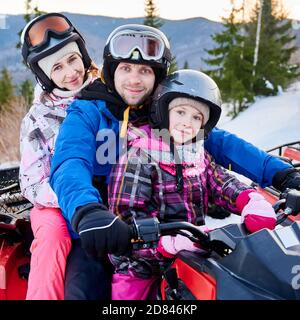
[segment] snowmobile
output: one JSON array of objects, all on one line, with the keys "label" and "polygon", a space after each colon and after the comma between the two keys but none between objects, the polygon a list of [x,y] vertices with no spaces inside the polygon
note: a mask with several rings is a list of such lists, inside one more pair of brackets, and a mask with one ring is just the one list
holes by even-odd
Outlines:
[{"label": "snowmobile", "polygon": [[272,206],[278,214],[277,219],[277,227],[273,230],[263,229],[249,235],[243,224],[232,224],[212,230],[207,234],[189,222],[175,222],[159,223],[158,218],[148,218],[135,221],[133,225],[133,249],[155,248],[161,236],[181,234],[187,237],[204,249],[203,253],[196,252],[180,251],[173,262],[161,272],[160,290],[156,298],[164,300],[300,300],[300,222],[295,221],[286,226],[281,226],[288,216],[298,215],[300,208],[300,191],[291,190],[281,195],[281,199]]},{"label": "snowmobile", "polygon": [[[193,225],[186,222],[170,222],[160,224],[156,218],[147,219],[136,221],[133,230],[134,237],[133,244],[133,249],[156,247],[160,236],[181,234],[189,238],[201,247],[207,249],[202,254],[185,251],[179,252],[174,261],[166,268],[162,270],[157,296],[158,300],[300,300],[300,192],[295,190],[288,190],[282,194],[273,187],[261,188],[256,184],[251,184],[272,204],[277,216],[277,226],[274,231],[263,229],[250,235],[243,224],[232,224],[213,230],[206,234]],[[278,151],[278,157],[296,167],[300,167],[300,141],[279,146],[267,152]],[[222,213],[221,219],[227,216]]]},{"label": "snowmobile", "polygon": [[0,300],[22,300],[26,298],[27,282],[29,271],[29,263],[30,259],[29,248],[31,242],[33,238],[29,221],[29,211],[32,206],[21,194],[18,180],[19,170],[18,166],[13,168],[5,169],[0,170]]},{"label": "snowmobile", "polygon": [[[270,296],[277,298],[287,298],[287,293],[281,294],[281,292],[289,292],[291,299],[296,297],[283,283],[290,266],[290,261],[295,258],[295,263],[300,269],[299,252],[299,224],[292,221],[300,221],[300,213],[296,216],[290,214],[279,222],[281,226],[288,226],[284,229],[287,234],[292,234],[295,239],[295,246],[286,248],[279,246],[281,239],[276,230],[271,232],[264,230],[252,235],[247,235],[243,225],[231,225],[218,229],[209,234],[209,238],[198,231],[194,231],[193,239],[198,242],[208,243],[208,251],[207,256],[196,256],[192,253],[181,252],[161,282],[161,293],[160,298],[168,299],[176,295],[174,291],[186,298],[211,299],[224,297],[231,298],[260,298],[259,291],[260,283],[252,283],[251,276],[260,267],[264,272],[261,281],[266,279],[276,287],[263,287],[262,292],[270,292]],[[30,253],[29,249],[33,238],[29,220],[29,212],[33,205],[21,195],[18,177],[20,172],[18,166],[7,169],[0,169],[0,300],[20,300],[25,299],[26,295],[29,271]],[[173,225],[165,225],[152,222],[150,238],[143,236],[139,241],[139,245],[155,245],[159,235],[165,232],[182,232],[186,228],[193,231],[194,226],[179,225],[180,229]],[[295,167],[300,166],[300,150],[291,146],[280,146],[280,155],[292,163]],[[270,261],[275,261],[272,266],[278,265],[279,270],[270,270],[265,264],[267,260],[261,260],[258,254],[252,250],[252,243],[260,247],[260,241],[264,241],[261,250],[274,253],[274,256],[270,257]],[[278,200],[280,196],[279,192],[273,188],[259,189],[275,207],[278,201],[280,206],[284,206],[284,199]],[[156,233],[153,240],[153,227]],[[191,289],[196,284],[198,289]],[[241,261],[235,265],[233,261]],[[137,233],[141,237],[139,229]],[[283,210],[279,206],[278,210]]]}]

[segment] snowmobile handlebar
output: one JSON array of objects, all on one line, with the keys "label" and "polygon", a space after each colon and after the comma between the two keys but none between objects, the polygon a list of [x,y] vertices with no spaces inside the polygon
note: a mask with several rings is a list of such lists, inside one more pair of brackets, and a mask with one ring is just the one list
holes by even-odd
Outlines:
[{"label": "snowmobile handlebar", "polygon": [[[154,248],[156,247],[160,237],[164,235],[172,235],[181,234],[187,237],[193,241],[199,243],[203,249],[213,249],[212,242],[210,235],[201,230],[196,226],[191,223],[182,221],[160,223],[158,219],[156,217],[152,218],[145,218],[137,220],[133,219],[133,224],[131,225],[132,235],[132,239],[131,241],[133,249],[143,249]],[[281,223],[290,215],[297,215],[300,211],[300,191],[296,190],[288,190],[281,194],[280,198],[273,206],[275,212],[278,213],[277,218],[277,224]]]},{"label": "snowmobile handlebar", "polygon": [[[201,230],[196,226],[188,222],[182,221],[171,222],[165,223],[160,223],[156,217],[151,218],[147,218],[135,220],[131,226],[132,228],[132,241],[133,249],[145,249],[152,248],[156,246],[158,242],[160,237],[164,235],[170,235],[183,234],[196,242],[200,242],[204,248],[208,247],[210,239],[208,234]],[[190,232],[192,236],[184,232],[184,230]]]}]

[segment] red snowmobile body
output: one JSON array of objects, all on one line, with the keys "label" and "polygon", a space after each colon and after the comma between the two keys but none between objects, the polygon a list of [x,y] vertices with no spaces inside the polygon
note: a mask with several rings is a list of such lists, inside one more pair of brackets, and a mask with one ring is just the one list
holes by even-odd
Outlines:
[{"label": "red snowmobile body", "polygon": [[18,168],[0,170],[0,300],[24,300],[26,296],[27,286],[27,280],[29,272],[29,263],[30,259],[29,252],[29,247],[32,237],[29,219],[29,211],[31,204],[20,195],[18,180]]},{"label": "red snowmobile body", "polygon": [[[300,223],[295,222],[291,225],[284,227],[277,232],[264,229],[251,235],[246,235],[242,225],[231,225],[215,230],[210,235],[212,241],[226,246],[231,247],[224,255],[213,252],[203,255],[185,251],[180,252],[168,270],[165,270],[163,279],[160,288],[160,293],[163,300],[248,300],[300,300],[300,270],[294,267],[300,265]],[[287,235],[294,237],[290,244],[286,240]]]},{"label": "red snowmobile body", "polygon": [[0,300],[24,300],[26,296],[27,286],[27,281],[24,274],[24,277],[21,271],[22,267],[26,266],[29,262],[29,256],[24,255],[24,250],[22,241],[13,243],[10,240],[2,239],[0,241],[1,245],[0,270]]},{"label": "red snowmobile body", "polygon": [[208,234],[204,233],[195,226],[186,222],[175,222],[159,223],[158,218],[148,218],[136,220],[132,227],[135,241],[133,245],[133,249],[156,247],[161,236],[181,234],[187,237],[206,250],[202,253],[185,251],[180,251],[170,265],[162,267],[160,287],[158,298],[165,300],[300,300],[300,222],[295,222],[284,224],[288,215],[299,215],[300,207],[300,191],[291,190],[273,205],[274,209],[278,214],[277,221],[278,227],[273,230],[263,229],[249,235],[243,224],[232,224],[212,230]]}]

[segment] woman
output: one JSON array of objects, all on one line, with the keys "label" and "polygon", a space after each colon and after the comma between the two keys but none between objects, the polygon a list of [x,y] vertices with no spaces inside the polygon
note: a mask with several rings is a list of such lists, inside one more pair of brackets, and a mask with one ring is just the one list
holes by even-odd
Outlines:
[{"label": "woman", "polygon": [[35,89],[34,103],[21,123],[20,146],[21,155],[20,170],[20,184],[22,193],[34,206],[30,214],[30,219],[34,237],[31,247],[31,261],[27,295],[26,299],[33,300],[59,300],[64,299],[64,284],[66,263],[67,257],[71,249],[71,239],[67,225],[61,213],[56,195],[49,184],[50,165],[59,128],[66,115],[66,110],[77,94],[98,76],[98,69],[92,62],[87,52],[83,38],[68,19],[64,15],[56,13],[49,13],[36,18],[29,22],[25,27],[22,34],[22,54],[25,61],[35,76],[39,84]]}]

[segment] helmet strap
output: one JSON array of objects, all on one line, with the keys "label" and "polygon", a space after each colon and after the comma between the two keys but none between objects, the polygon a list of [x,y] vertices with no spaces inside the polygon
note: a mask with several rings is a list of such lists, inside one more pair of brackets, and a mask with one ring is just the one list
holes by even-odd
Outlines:
[{"label": "helmet strap", "polygon": [[39,79],[37,75],[35,75],[35,78],[37,82],[42,89],[43,91],[47,91],[46,86],[45,88],[45,84],[44,86],[41,81]]},{"label": "helmet strap", "polygon": [[175,146],[173,137],[170,136],[170,150],[174,158],[175,163],[176,177],[176,184],[177,192],[181,192],[183,189],[183,172],[180,158],[176,147]]}]

